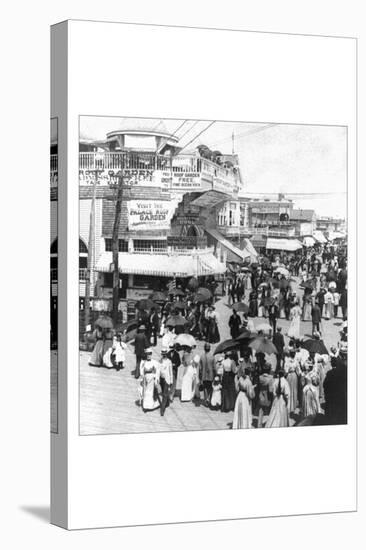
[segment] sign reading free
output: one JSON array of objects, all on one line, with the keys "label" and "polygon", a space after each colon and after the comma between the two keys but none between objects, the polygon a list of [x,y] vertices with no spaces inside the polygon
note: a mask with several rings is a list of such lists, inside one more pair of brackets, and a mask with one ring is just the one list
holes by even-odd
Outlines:
[{"label": "sign reading free", "polygon": [[201,189],[201,176],[199,172],[191,171],[173,170],[175,171],[154,171],[154,180],[157,184],[160,180],[161,187],[168,186],[173,189],[182,190]]}]

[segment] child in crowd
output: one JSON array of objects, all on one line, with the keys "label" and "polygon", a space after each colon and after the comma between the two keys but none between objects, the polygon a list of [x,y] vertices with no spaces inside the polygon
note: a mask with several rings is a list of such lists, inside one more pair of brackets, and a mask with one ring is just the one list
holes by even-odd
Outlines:
[{"label": "child in crowd", "polygon": [[122,340],[122,333],[119,332],[113,339],[112,353],[112,357],[116,370],[118,371],[124,368],[125,360],[126,360],[125,353],[126,348],[127,350],[127,345]]},{"label": "child in crowd", "polygon": [[216,374],[212,383],[212,388],[211,405],[213,409],[218,410],[220,409],[221,405],[221,392],[222,386],[220,381],[220,377]]}]

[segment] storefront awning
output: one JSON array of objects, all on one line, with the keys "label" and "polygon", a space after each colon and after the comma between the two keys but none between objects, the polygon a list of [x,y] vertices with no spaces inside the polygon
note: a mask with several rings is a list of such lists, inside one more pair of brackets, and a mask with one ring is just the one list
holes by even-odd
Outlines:
[{"label": "storefront awning", "polygon": [[323,233],[319,230],[315,230],[313,233],[313,237],[314,237],[316,241],[322,244],[328,243],[327,242],[327,240]]},{"label": "storefront awning", "polygon": [[328,239],[331,241],[338,239],[345,239],[346,237],[347,236],[343,233],[338,231],[330,231],[328,234]]},{"label": "storefront awning", "polygon": [[205,207],[210,209],[216,206],[222,202],[230,199],[230,195],[214,190],[211,190],[204,193],[197,198],[193,200],[190,204],[196,206]]},{"label": "storefront awning", "polygon": [[[226,271],[226,266],[217,259],[211,251],[207,252],[190,254],[159,254],[119,253],[119,272],[125,274],[144,275],[168,277],[184,277],[199,276],[221,274]],[[103,252],[97,262],[96,271],[109,273],[112,269],[112,252]]]},{"label": "storefront awning", "polygon": [[293,252],[297,250],[302,249],[302,244],[296,239],[291,239],[271,238],[267,238],[266,249],[275,250],[281,250],[286,251]]},{"label": "storefront awning", "polygon": [[257,257],[257,254],[252,244],[245,239],[246,243],[244,249],[240,249],[224,237],[220,232],[215,229],[210,229],[205,230],[208,235],[212,237],[215,241],[225,248],[228,253],[228,261],[234,261],[241,262],[248,258],[254,261]]}]

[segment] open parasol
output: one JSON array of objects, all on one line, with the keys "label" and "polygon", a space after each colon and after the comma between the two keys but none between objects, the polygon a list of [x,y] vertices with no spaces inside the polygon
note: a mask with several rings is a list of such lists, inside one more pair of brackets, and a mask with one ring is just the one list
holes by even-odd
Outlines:
[{"label": "open parasol", "polygon": [[301,347],[305,349],[309,352],[316,353],[323,355],[328,355],[329,353],[322,339],[310,339],[301,342]]},{"label": "open parasol", "polygon": [[181,327],[186,325],[187,323],[187,321],[183,316],[179,315],[173,315],[169,316],[166,322],[166,326],[174,327],[181,326]]},{"label": "open parasol", "polygon": [[236,311],[237,312],[241,312],[248,313],[249,309],[248,305],[243,302],[236,302],[236,303],[232,305],[232,309]]},{"label": "open parasol", "polygon": [[170,295],[177,296],[185,296],[185,294],[181,289],[177,288],[170,290],[169,293]]},{"label": "open parasol", "polygon": [[207,300],[211,298],[212,296],[212,294],[210,290],[204,287],[199,287],[196,294],[202,296],[204,296]]},{"label": "open parasol", "polygon": [[195,291],[198,287],[199,285],[198,280],[195,276],[191,277],[187,285],[187,286],[190,290]]},{"label": "open parasol", "polygon": [[196,342],[195,338],[191,335],[190,334],[182,333],[177,336],[174,342],[182,346],[185,346],[192,347],[196,346]]},{"label": "open parasol", "polygon": [[160,291],[155,291],[150,297],[151,300],[155,302],[163,302],[167,301],[167,297],[165,293]]},{"label": "open parasol", "polygon": [[223,353],[238,348],[240,344],[236,341],[231,339],[229,339],[220,343],[216,348],[214,352],[214,355],[221,353]]},{"label": "open parasol", "polygon": [[277,350],[274,344],[266,337],[262,337],[258,336],[253,341],[249,343],[249,347],[253,348],[257,353],[276,354],[277,354]]}]

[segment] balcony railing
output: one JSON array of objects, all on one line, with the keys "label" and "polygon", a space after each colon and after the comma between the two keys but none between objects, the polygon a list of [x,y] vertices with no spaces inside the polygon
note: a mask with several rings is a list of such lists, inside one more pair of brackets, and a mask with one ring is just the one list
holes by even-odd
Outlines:
[{"label": "balcony railing", "polygon": [[205,174],[214,180],[223,180],[223,184],[235,185],[236,177],[234,171],[218,165],[207,159],[190,155],[178,155],[171,158],[163,155],[149,153],[121,152],[83,152],[79,154],[79,169],[82,175],[96,171],[109,173],[110,178],[114,178],[119,170],[129,170],[146,171],[152,173],[157,170],[165,172],[169,172],[172,177],[176,174],[196,174],[200,175]]}]

